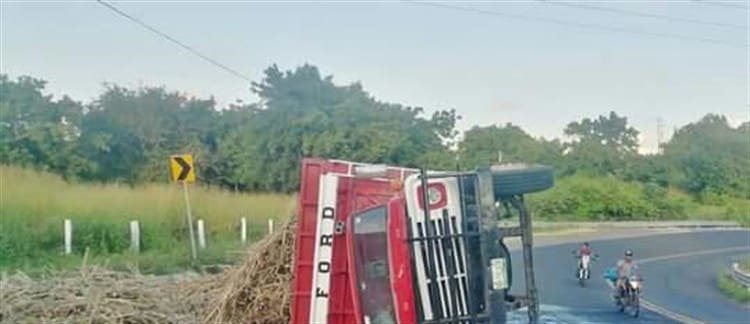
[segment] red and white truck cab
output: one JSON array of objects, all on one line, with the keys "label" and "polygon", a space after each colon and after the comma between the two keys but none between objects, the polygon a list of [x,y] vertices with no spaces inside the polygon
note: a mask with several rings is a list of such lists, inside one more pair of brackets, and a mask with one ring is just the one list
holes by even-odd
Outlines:
[{"label": "red and white truck cab", "polygon": [[[531,253],[530,218],[523,202],[523,194],[550,188],[553,182],[552,169],[539,166],[510,166],[486,168],[475,172],[427,172],[422,170],[331,160],[303,159],[301,170],[291,318],[291,324],[408,324],[449,323],[505,323],[506,311],[524,305],[529,306],[529,319],[536,322],[537,307]],[[508,296],[511,278],[510,255],[502,240],[511,236],[521,236],[524,244],[524,263],[527,297]],[[518,212],[521,226],[514,228],[499,228],[496,206],[498,202],[511,206]]]}]

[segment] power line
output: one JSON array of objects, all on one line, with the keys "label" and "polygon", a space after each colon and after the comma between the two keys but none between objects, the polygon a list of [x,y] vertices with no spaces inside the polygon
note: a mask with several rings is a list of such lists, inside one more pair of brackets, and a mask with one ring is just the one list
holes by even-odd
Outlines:
[{"label": "power line", "polygon": [[443,3],[408,1],[404,1],[413,4],[474,13],[520,20],[545,23],[585,29],[593,29],[632,34],[643,35],[680,40],[694,41],[738,47],[747,48],[750,44],[743,44],[710,38],[688,36],[684,35],[635,30],[618,27],[588,23],[584,23],[557,19],[523,15],[517,14],[483,9],[472,7],[466,7],[451,5]]},{"label": "power line", "polygon": [[[694,0],[692,1],[712,6],[729,8],[746,10],[750,9],[750,7],[748,6],[742,5],[735,3],[730,2],[712,1],[698,0]],[[736,1],[734,2],[738,2],[740,1]]]},{"label": "power line", "polygon": [[580,3],[563,2],[557,1],[537,0],[545,3],[568,7],[606,12],[616,13],[620,14],[665,20],[672,21],[720,27],[734,28],[746,30],[749,26],[718,22],[710,21],[666,15],[647,13],[621,9],[608,7],[604,7]]},{"label": "power line", "polygon": [[235,70],[200,52],[189,45],[184,43],[148,24],[126,13],[112,5],[102,0],[96,0],[98,3],[119,15],[135,23],[148,30],[165,39],[182,48],[206,61],[211,64],[239,78],[252,83],[252,79]]}]

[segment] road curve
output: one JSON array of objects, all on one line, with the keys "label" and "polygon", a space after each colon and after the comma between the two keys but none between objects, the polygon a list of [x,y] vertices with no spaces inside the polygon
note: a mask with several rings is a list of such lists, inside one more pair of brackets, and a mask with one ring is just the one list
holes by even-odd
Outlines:
[{"label": "road curve", "polygon": [[[730,300],[719,293],[716,287],[716,274],[733,259],[750,253],[750,230],[721,230],[664,234],[642,237],[591,241],[592,247],[600,257],[593,266],[591,279],[585,288],[579,287],[574,275],[576,262],[570,252],[578,247],[578,243],[553,245],[535,248],[534,253],[537,285],[542,305],[542,310],[549,322],[566,323],[670,323],[693,319],[703,322],[716,323],[750,323],[750,308]],[[602,278],[604,268],[614,265],[625,249],[632,249],[640,262],[645,282],[644,298],[655,306],[656,312],[642,308],[641,318],[635,319],[616,311],[609,295],[609,289]],[[523,293],[524,281],[520,251],[512,251],[514,274],[512,292]]]}]

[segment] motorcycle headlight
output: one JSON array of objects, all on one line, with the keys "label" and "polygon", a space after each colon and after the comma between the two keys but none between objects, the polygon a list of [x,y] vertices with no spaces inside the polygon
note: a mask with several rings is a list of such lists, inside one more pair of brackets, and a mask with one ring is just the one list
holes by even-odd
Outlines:
[{"label": "motorcycle headlight", "polygon": [[640,282],[636,281],[630,281],[630,284],[633,289],[638,289],[640,286]]}]

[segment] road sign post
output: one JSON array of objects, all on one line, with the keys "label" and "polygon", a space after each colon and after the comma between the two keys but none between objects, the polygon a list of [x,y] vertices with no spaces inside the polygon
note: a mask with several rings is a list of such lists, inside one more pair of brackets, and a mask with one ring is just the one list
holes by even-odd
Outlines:
[{"label": "road sign post", "polygon": [[191,210],[189,199],[187,184],[186,182],[182,182],[183,189],[186,208],[186,215],[188,224],[190,240],[192,257],[193,261],[197,260],[197,252],[195,240]]},{"label": "road sign post", "polygon": [[181,183],[183,188],[184,197],[186,208],[186,214],[189,232],[192,257],[193,261],[197,260],[197,252],[190,203],[188,191],[188,183],[195,183],[195,174],[192,155],[185,154],[183,155],[174,155],[170,157],[170,173],[172,181]]}]

